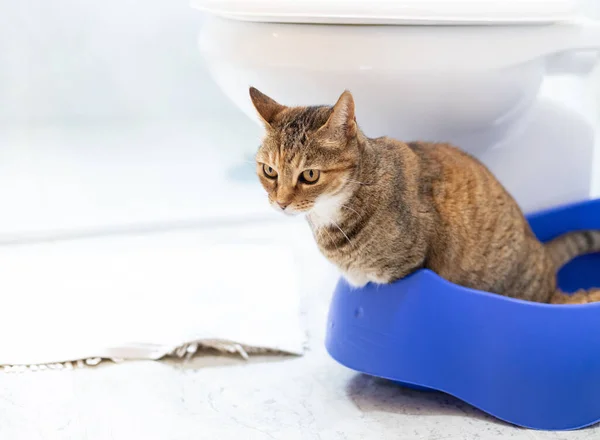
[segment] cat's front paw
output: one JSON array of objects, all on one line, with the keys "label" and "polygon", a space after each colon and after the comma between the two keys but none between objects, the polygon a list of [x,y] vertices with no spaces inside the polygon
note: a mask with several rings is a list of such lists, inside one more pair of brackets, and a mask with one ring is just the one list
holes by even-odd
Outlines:
[{"label": "cat's front paw", "polygon": [[361,288],[368,284],[370,280],[367,275],[359,273],[353,272],[346,272],[342,274],[344,278],[353,288]]},{"label": "cat's front paw", "polygon": [[388,284],[392,281],[388,278],[365,273],[356,272],[352,272],[343,272],[343,276],[350,286],[354,288],[360,288],[364,287],[367,283],[380,284]]}]

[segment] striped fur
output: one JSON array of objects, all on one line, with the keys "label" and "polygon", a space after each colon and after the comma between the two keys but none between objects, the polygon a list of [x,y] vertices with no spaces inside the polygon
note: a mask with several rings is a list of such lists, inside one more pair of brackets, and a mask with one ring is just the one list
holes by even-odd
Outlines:
[{"label": "striped fur", "polygon": [[[472,156],[449,144],[420,142],[405,143],[389,138],[368,138],[359,129],[354,118],[354,102],[349,92],[345,92],[334,106],[300,107],[284,107],[252,88],[251,98],[266,127],[266,133],[256,157],[258,176],[273,206],[286,213],[305,214],[321,252],[340,269],[346,279],[356,287],[370,283],[388,284],[422,268],[430,269],[451,282],[468,287],[535,302],[582,303],[600,299],[600,291],[580,292],[571,297],[557,291],[556,269],[576,255],[600,250],[600,231],[575,232],[561,237],[546,246],[537,240],[516,202],[486,167]],[[319,181],[309,185],[301,182],[299,175],[308,169],[321,171]],[[278,172],[276,179],[264,174],[264,165]]]},{"label": "striped fur", "polygon": [[[573,231],[560,236],[551,241],[546,244],[546,250],[552,259],[557,270],[576,257],[588,254],[600,252],[600,230],[585,230],[583,231]],[[581,289],[576,292],[569,294],[557,290],[550,302],[556,304],[581,304],[600,301],[600,289],[595,289],[585,290]]]},{"label": "striped fur", "polygon": [[553,260],[557,270],[576,257],[587,254],[600,252],[600,230],[587,230],[585,231],[575,231],[562,235],[547,243],[546,247]]}]

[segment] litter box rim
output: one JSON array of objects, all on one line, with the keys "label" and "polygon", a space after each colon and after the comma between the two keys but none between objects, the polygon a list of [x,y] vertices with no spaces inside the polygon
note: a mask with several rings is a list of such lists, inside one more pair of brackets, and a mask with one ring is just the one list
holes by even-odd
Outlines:
[{"label": "litter box rim", "polygon": [[[337,362],[355,371],[401,383],[447,393],[501,420],[531,429],[556,430],[572,430],[592,425],[600,421],[600,381],[594,378],[600,375],[600,303],[584,304],[545,304],[526,301],[459,286],[442,278],[430,270],[422,269],[395,283],[379,286],[370,284],[361,288],[352,288],[343,278],[338,282],[330,307],[326,338],[326,349]],[[581,215],[588,211],[600,211],[600,200],[591,200],[532,214],[528,219],[539,238],[544,241],[570,230],[600,227],[600,214],[593,219]],[[427,338],[437,338],[452,346],[440,329],[428,335],[428,327],[410,314],[426,313],[427,318],[452,323],[459,322],[457,316],[465,305],[467,311],[482,311],[485,318],[470,316],[463,328],[496,336],[489,339],[501,345],[496,353],[480,341],[481,336],[475,332],[471,342],[460,324],[447,332],[459,332],[456,350],[464,348],[463,353],[452,353],[452,348]],[[429,356],[423,347],[429,344],[444,355],[431,354],[432,362],[447,361],[449,365],[466,365],[465,360],[486,366],[491,373],[487,376],[476,370],[462,372],[463,378],[450,377],[442,370],[427,378],[420,368],[432,370],[427,363]],[[512,399],[489,378],[495,374],[510,387],[520,386],[514,391],[531,404],[524,406],[518,415],[500,400]],[[543,363],[544,356],[559,364],[550,366],[536,377],[535,371],[528,371],[530,360],[525,357],[520,368],[508,360],[527,351],[539,351],[539,357],[532,356],[532,365]],[[508,324],[514,326],[516,334],[508,336],[508,341],[519,341],[522,346],[502,345],[502,332],[501,317],[506,317]],[[413,343],[406,334],[425,334],[420,343]],[[568,339],[584,332],[590,330],[570,346],[565,346]],[[574,372],[564,383],[557,383],[568,369]],[[482,390],[473,389],[469,381],[469,373],[475,373],[473,382]],[[498,371],[493,371],[489,358],[498,361]],[[492,389],[500,396],[495,402],[488,394]],[[396,375],[395,366],[384,363],[388,357],[398,364]],[[574,220],[569,227],[565,227],[565,220],[570,214]],[[572,356],[573,366],[567,365],[570,358],[560,361],[561,357]],[[487,359],[477,359],[478,349]],[[547,407],[548,418],[539,412]],[[405,322],[395,322],[395,313]],[[522,402],[511,402],[517,408]],[[582,374],[572,378],[578,370]],[[517,331],[523,331],[521,340]]]}]

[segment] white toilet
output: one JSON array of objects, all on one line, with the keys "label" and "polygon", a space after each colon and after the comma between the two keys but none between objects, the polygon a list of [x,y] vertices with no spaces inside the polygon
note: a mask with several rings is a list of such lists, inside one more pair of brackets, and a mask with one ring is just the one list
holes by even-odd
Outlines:
[{"label": "white toilet", "polygon": [[600,47],[600,23],[579,16],[575,0],[360,0],[193,0],[193,6],[205,12],[199,39],[200,49],[216,82],[235,104],[252,118],[257,119],[248,97],[248,88],[251,84],[285,105],[333,104],[344,89],[351,90],[356,100],[358,124],[369,137],[387,135],[404,140],[449,141],[474,154],[486,163],[515,197],[526,212],[590,198],[594,147],[599,127],[596,100],[589,90],[587,77],[596,64]]}]

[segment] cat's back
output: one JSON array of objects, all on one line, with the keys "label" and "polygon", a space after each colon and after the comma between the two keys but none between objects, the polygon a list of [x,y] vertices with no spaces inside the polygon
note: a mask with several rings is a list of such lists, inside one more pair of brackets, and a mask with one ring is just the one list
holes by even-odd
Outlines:
[{"label": "cat's back", "polygon": [[[512,197],[486,166],[475,157],[453,145],[445,143],[411,142],[406,144],[414,154],[418,157],[420,166],[420,180],[426,182],[430,182],[432,187],[448,195],[453,195],[452,199],[466,197],[465,204],[493,208],[486,201],[493,197],[497,200],[504,199],[511,205],[517,206]],[[440,203],[444,203],[444,197],[438,198]]]},{"label": "cat's back", "polygon": [[[439,214],[462,223],[468,220],[479,220],[483,217],[506,217],[508,221],[513,220],[520,224],[522,215],[518,206],[512,197],[484,164],[470,154],[451,144],[418,141],[405,143],[388,138],[377,138],[376,142],[380,153],[384,158],[380,165],[386,175],[395,175],[396,184],[392,191],[401,191],[405,197],[420,199],[419,202],[430,203]],[[414,191],[407,190],[407,187],[412,187]]]},{"label": "cat's back", "polygon": [[533,254],[539,251],[539,243],[535,240],[518,204],[485,165],[469,154],[450,144],[430,144],[417,142],[409,144],[409,148],[419,157],[422,165],[422,180],[431,180],[430,189],[431,202],[439,216],[435,235],[436,247],[429,260],[432,269],[447,279],[462,285],[510,295],[511,285],[505,281],[513,278],[512,272],[525,265]]},{"label": "cat's back", "polygon": [[416,141],[405,144],[421,159],[425,166],[434,166],[439,169],[447,169],[480,168],[488,173],[490,173],[486,166],[476,158],[458,147],[448,143],[424,142]]}]

